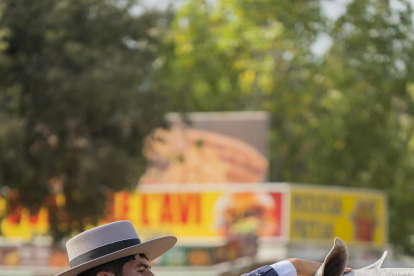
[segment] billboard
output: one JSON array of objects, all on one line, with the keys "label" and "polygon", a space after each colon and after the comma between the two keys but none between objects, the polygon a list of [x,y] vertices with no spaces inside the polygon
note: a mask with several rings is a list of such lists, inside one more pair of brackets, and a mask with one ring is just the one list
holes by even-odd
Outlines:
[{"label": "billboard", "polygon": [[[283,184],[253,184],[169,185],[142,185],[134,192],[117,192],[110,201],[109,214],[100,224],[120,220],[130,220],[140,233],[150,238],[161,235],[174,235],[185,238],[200,238],[198,239],[224,237],[233,233],[254,232],[259,236],[288,238],[292,242],[326,242],[330,244],[334,237],[339,237],[350,245],[367,244],[382,246],[387,243],[387,207],[386,196],[379,191],[318,186]],[[49,227],[48,212],[44,207],[36,214],[30,214],[27,209],[21,208],[12,213],[6,215],[3,207],[3,216],[0,222],[2,236],[29,241],[34,237],[47,235]],[[0,197],[0,203],[5,207],[5,200]]]},{"label": "billboard", "polygon": [[198,243],[205,241],[205,238],[217,238],[246,233],[253,233],[258,236],[281,237],[282,192],[257,192],[253,189],[245,192],[233,192],[225,188],[213,190],[200,189],[196,192],[165,185],[161,188],[156,185],[142,185],[139,190],[133,193],[123,192],[117,193],[114,198],[112,212],[103,223],[121,220],[130,220],[141,235],[148,239],[165,235],[172,235]]},{"label": "billboard", "polygon": [[186,113],[183,121],[183,114],[175,113],[169,113],[166,115],[166,119],[173,127],[177,127],[183,129],[194,129],[212,132],[234,138],[246,144],[250,145],[260,152],[264,156],[268,156],[268,135],[270,127],[270,113],[263,111],[235,111],[231,112],[194,112]]},{"label": "billboard", "polygon": [[145,173],[141,178],[139,184],[200,184],[223,183],[259,183],[264,181],[267,175],[268,161],[259,151],[252,146],[238,139],[225,135],[209,131],[194,129],[185,129],[174,127],[167,129],[158,129],[149,137],[145,141],[144,154],[148,161],[148,166]]},{"label": "billboard", "polygon": [[224,183],[259,183],[267,180],[268,162],[267,158],[268,150],[267,138],[269,130],[270,115],[266,112],[260,111],[252,112],[204,112],[186,113],[184,118],[182,114],[170,113],[165,116],[171,128],[166,129],[162,128],[156,129],[145,140],[143,152],[149,163],[145,173],[138,182],[142,184],[201,184]]},{"label": "billboard", "polygon": [[[325,243],[330,244],[335,237],[340,237],[349,245],[369,244],[376,247],[383,246],[387,243],[387,205],[386,196],[379,191],[341,188],[323,186],[275,184],[222,184],[200,185],[196,184],[180,185],[142,185],[134,192],[117,192],[109,202],[109,214],[100,224],[120,220],[130,220],[141,234],[149,238],[162,235],[173,235],[193,241],[204,241],[208,238],[218,238],[239,233],[253,232],[260,237],[281,237],[294,243]],[[31,214],[27,209],[19,208],[14,213],[6,214],[6,200],[0,197],[3,215],[0,221],[1,236],[8,238],[18,238],[24,241],[30,241],[34,237],[47,235],[49,229],[48,212],[44,207],[36,214]]]},{"label": "billboard", "polygon": [[383,247],[387,242],[387,209],[386,196],[382,193],[378,191],[368,190],[310,186],[300,185],[291,185],[290,207],[290,241],[294,243],[310,243],[322,245],[325,244],[330,245],[335,237],[338,237],[345,241],[349,246],[357,246],[362,245],[376,247]]},{"label": "billboard", "polygon": [[[224,237],[232,234],[253,232],[259,236],[269,236],[276,237],[281,236],[282,192],[256,192],[254,188],[247,192],[230,192],[225,189],[213,191],[204,191],[200,188],[198,192],[189,192],[163,188],[162,191],[152,185],[150,191],[120,192],[116,193],[110,203],[109,214],[100,224],[121,220],[130,220],[141,235],[147,239],[164,235],[173,235],[184,238],[198,238],[193,241],[199,241],[208,238]],[[0,222],[2,236],[8,238],[17,238],[22,241],[31,241],[34,237],[47,235],[49,230],[48,211],[42,207],[38,214],[31,215],[27,209],[23,208],[2,218]],[[146,185],[142,185],[144,190]]]},{"label": "billboard", "polygon": [[[281,183],[245,183],[243,184],[212,184],[208,185],[192,184],[143,184],[134,192],[118,192],[108,199],[108,214],[99,224],[122,220],[130,220],[143,241],[166,235],[173,235],[179,237],[179,242],[173,251],[158,260],[160,265],[171,266],[199,266],[210,265],[247,256],[256,256],[263,244],[275,248],[291,244],[301,245],[330,246],[335,236],[343,239],[349,247],[362,246],[369,248],[383,248],[387,242],[387,205],[386,196],[379,191]],[[0,248],[0,264],[31,264],[66,265],[64,249],[42,247],[43,255],[29,255],[34,247],[28,243],[38,236],[47,236],[49,228],[48,211],[42,208],[39,213],[32,215],[22,207],[19,211],[4,216],[0,221],[3,239],[12,241],[20,238],[24,247],[4,244]],[[2,198],[0,205],[5,207],[5,202]]]}]

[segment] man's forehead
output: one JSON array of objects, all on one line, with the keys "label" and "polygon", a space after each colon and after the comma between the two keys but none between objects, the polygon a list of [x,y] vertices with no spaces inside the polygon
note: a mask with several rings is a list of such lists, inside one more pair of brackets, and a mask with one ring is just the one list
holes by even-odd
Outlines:
[{"label": "man's forehead", "polygon": [[124,265],[124,268],[128,269],[132,269],[140,265],[145,266],[150,266],[149,261],[145,258],[144,258],[139,255],[134,255],[135,259],[131,259],[129,262]]},{"label": "man's forehead", "polygon": [[149,262],[145,257],[141,257],[138,253],[136,256],[135,254],[135,260],[140,262],[143,263],[149,264]]},{"label": "man's forehead", "polygon": [[151,268],[149,261],[144,257],[142,257],[139,255],[134,255],[135,259],[131,259],[129,262],[125,263],[123,267],[122,266],[123,275],[131,275],[132,271],[134,271],[138,269],[142,269],[146,270]]}]

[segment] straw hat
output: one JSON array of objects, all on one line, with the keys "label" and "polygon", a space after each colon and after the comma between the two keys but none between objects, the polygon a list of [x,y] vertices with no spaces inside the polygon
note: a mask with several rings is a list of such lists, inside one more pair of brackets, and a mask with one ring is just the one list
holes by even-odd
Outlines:
[{"label": "straw hat", "polygon": [[156,259],[174,246],[178,238],[172,236],[168,236],[159,238],[142,243],[141,242],[131,222],[127,221],[119,221],[94,228],[81,233],[70,239],[66,244],[67,251],[71,268],[55,276],[75,276],[82,272],[105,263],[130,255],[145,254],[149,261]]}]

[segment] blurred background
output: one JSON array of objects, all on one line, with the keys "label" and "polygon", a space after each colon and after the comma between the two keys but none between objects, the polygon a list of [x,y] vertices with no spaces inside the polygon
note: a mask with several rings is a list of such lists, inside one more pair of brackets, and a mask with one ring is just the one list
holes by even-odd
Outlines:
[{"label": "blurred background", "polygon": [[414,38],[412,1],[398,0],[208,0],[0,0],[0,275],[53,275],[69,267],[64,244],[72,236],[97,225],[127,219],[134,224],[142,241],[168,234],[179,236],[177,247],[154,262],[156,275],[233,276],[291,257],[322,261],[338,236],[346,242],[350,252],[350,267],[359,268],[379,258],[384,250],[390,250],[385,267],[414,267],[414,74]]}]

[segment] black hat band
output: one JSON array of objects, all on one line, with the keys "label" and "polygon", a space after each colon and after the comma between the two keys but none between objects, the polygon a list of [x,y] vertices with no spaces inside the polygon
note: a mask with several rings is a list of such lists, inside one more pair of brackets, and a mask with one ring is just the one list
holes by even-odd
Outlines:
[{"label": "black hat band", "polygon": [[70,261],[70,264],[71,268],[75,267],[104,256],[115,252],[129,247],[137,245],[141,243],[140,239],[136,238],[138,239],[132,239],[124,240],[105,245],[94,249],[84,253],[76,257]]}]

